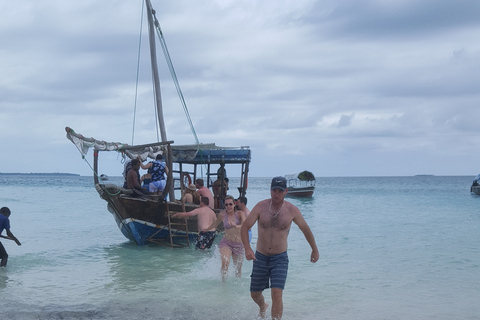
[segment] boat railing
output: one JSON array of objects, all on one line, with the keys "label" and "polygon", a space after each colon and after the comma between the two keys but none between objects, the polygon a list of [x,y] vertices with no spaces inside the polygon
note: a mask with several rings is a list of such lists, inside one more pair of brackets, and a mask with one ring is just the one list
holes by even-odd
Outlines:
[{"label": "boat railing", "polygon": [[289,180],[288,181],[288,187],[294,188],[307,187],[314,187],[315,185],[315,180],[311,180],[307,181],[298,179],[291,179]]}]

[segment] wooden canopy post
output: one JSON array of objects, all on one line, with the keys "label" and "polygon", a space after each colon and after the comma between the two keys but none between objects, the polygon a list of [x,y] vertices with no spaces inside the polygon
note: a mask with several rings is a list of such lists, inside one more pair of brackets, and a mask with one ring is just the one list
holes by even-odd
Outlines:
[{"label": "wooden canopy post", "polygon": [[94,172],[94,183],[95,185],[99,184],[98,173],[98,158],[99,152],[98,150],[94,150],[94,168],[93,166]]}]

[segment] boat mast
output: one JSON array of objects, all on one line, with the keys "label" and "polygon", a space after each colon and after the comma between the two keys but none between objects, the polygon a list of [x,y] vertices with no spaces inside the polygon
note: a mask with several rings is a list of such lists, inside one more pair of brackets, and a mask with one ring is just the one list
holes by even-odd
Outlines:
[{"label": "boat mast", "polygon": [[160,131],[162,143],[168,140],[167,139],[164,121],[162,104],[158,71],[156,54],[155,35],[154,20],[153,22],[154,11],[151,4],[150,0],[145,0],[147,8],[147,12],[149,31],[150,54],[151,56],[151,64],[154,82],[155,98],[157,110],[157,118]]}]

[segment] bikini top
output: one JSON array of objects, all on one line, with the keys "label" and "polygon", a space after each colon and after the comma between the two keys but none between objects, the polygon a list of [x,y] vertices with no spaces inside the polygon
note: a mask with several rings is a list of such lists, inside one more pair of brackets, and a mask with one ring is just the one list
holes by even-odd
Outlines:
[{"label": "bikini top", "polygon": [[[224,227],[225,229],[229,229],[235,227],[231,225],[228,220],[228,214],[226,213],[223,221]],[[241,223],[239,216],[238,216],[236,211],[234,212],[235,220],[235,225],[237,225]]]}]

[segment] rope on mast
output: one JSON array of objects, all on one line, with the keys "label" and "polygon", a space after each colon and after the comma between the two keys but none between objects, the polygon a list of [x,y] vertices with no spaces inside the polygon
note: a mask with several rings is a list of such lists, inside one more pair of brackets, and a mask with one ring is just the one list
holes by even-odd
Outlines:
[{"label": "rope on mast", "polygon": [[142,0],[141,20],[140,27],[139,40],[137,58],[136,82],[135,90],[134,107],[133,119],[132,132],[132,140],[131,144],[134,145],[134,136],[135,132],[136,116],[137,105],[138,95],[139,76],[140,66],[140,58],[142,38],[143,24],[143,15],[145,4]]},{"label": "rope on mast", "polygon": [[164,55],[173,80],[178,94],[184,110],[186,117],[191,129],[192,133],[194,136],[196,144],[198,145],[199,141],[193,125],[183,94],[181,89],[179,83],[174,67],[169,54],[163,33],[161,30],[159,22],[155,15],[155,11],[153,11],[153,16],[158,38],[161,44]]},{"label": "rope on mast", "polygon": [[[160,42],[165,59],[174,83],[188,122],[196,144],[200,144],[186,104],[173,64],[158,20],[155,15],[155,11],[152,7],[151,13],[152,13],[154,28],[157,32],[157,36]],[[141,42],[143,26],[143,15],[145,4],[142,0],[142,9],[139,46],[138,47],[137,67],[136,84],[135,94],[134,111],[132,131],[132,146],[134,143],[134,137],[136,121],[136,115],[138,95],[140,60]],[[160,130],[158,122],[156,122],[156,129],[157,141],[160,141],[159,132]],[[158,118],[158,108],[156,99],[154,99],[155,114]],[[153,90],[155,93],[155,83],[153,80],[152,83]],[[152,75],[152,81],[154,76]]]}]

